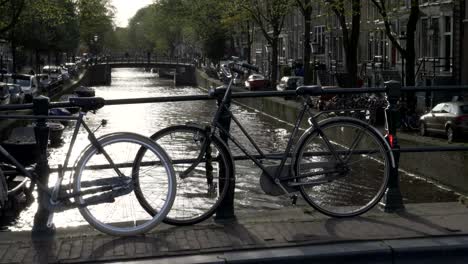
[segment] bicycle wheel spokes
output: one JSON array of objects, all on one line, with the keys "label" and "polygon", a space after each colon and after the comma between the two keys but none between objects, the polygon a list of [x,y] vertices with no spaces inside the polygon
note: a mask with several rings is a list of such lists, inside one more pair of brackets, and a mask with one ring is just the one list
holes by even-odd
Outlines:
[{"label": "bicycle wheel spokes", "polygon": [[[130,139],[122,139],[110,140],[102,143],[102,147],[115,164],[119,166],[119,171],[125,176],[118,176],[115,169],[111,167],[103,154],[96,149],[92,149],[86,152],[78,166],[75,190],[82,195],[77,200],[83,207],[79,210],[89,222],[94,224],[96,228],[104,232],[117,235],[133,235],[148,231],[153,226],[163,219],[164,215],[158,220],[157,215],[151,216],[140,205],[134,193],[135,185],[145,196],[153,208],[157,208],[158,212],[168,212],[167,204],[170,199],[168,192],[170,188],[170,172],[164,164],[170,161],[161,162],[161,157],[157,152],[141,142]],[[137,171],[133,168],[135,157],[140,149],[146,149],[140,160],[143,163]],[[93,188],[108,188],[100,192],[93,191]]]},{"label": "bicycle wheel spokes", "polygon": [[[208,146],[204,144],[207,139],[204,131],[198,128],[187,126],[176,126],[164,129],[158,132],[151,137],[154,140],[163,148],[172,159],[177,178],[177,195],[171,210],[164,221],[169,224],[178,225],[186,225],[198,223],[210,217],[214,212],[227,191],[228,186],[227,181],[230,169],[229,157],[215,137]],[[141,197],[140,201],[149,213],[153,214],[158,211],[153,208],[145,204],[144,200],[149,200],[145,197]]]},{"label": "bicycle wheel spokes", "polygon": [[[385,190],[388,179],[390,166],[389,154],[382,140],[373,131],[366,129],[363,125],[349,121],[331,122],[322,127],[323,132],[331,142],[334,149],[345,162],[341,164],[336,161],[325,143],[324,139],[316,133],[312,133],[304,142],[298,154],[297,167],[298,176],[316,173],[314,177],[297,178],[300,183],[305,183],[300,189],[304,197],[310,204],[323,213],[332,216],[339,217],[359,215],[370,209],[379,201]],[[316,162],[335,166],[335,171],[324,165],[317,168],[310,165]],[[322,153],[319,155],[310,155],[310,153]],[[308,183],[321,182],[320,185]]]}]

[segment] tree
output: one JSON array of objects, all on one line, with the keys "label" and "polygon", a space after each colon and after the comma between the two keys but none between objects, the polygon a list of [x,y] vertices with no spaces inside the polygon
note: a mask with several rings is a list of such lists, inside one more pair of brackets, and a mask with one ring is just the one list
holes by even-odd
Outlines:
[{"label": "tree", "polygon": [[[336,16],[341,27],[343,37],[343,41],[345,57],[345,65],[348,76],[346,86],[351,87],[357,87],[358,63],[358,49],[360,33],[361,7],[361,0],[325,0],[328,4]],[[350,16],[351,18],[351,28],[349,28],[349,23],[346,18]]]},{"label": "tree", "polygon": [[274,86],[278,78],[278,52],[279,37],[284,25],[285,16],[290,12],[293,2],[290,0],[238,0],[236,3],[248,12],[259,28],[268,43],[271,47],[271,67],[272,69],[270,77],[270,81]]},{"label": "tree", "polygon": [[304,71],[304,84],[310,84],[311,82],[310,73],[309,75],[310,70],[311,48],[311,41],[310,37],[311,27],[311,17],[313,9],[312,8],[312,0],[296,0],[296,4],[301,12],[303,16],[304,20],[304,32],[303,51],[304,55],[303,59]]},{"label": "tree", "polygon": [[[411,4],[409,12],[409,16],[406,28],[406,48],[403,47],[397,38],[397,34],[393,30],[389,20],[388,6],[385,0],[371,0],[374,5],[382,17],[385,27],[385,32],[390,41],[396,48],[406,62],[405,67],[405,86],[415,86],[415,74],[416,58],[415,41],[417,25],[420,15],[419,0],[411,0]],[[416,99],[413,93],[407,93],[408,106],[410,111],[414,111],[416,106]]]},{"label": "tree", "polygon": [[96,53],[102,52],[103,47],[110,46],[111,41],[113,40],[112,35],[114,30],[113,21],[114,12],[109,0],[75,0],[76,2],[79,16],[80,28],[80,36],[81,42],[86,44],[89,49]]},{"label": "tree", "polygon": [[10,40],[16,45],[35,52],[36,56],[36,70],[39,70],[40,53],[44,51],[48,52],[53,51],[56,55],[56,61],[58,64],[61,51],[72,55],[79,45],[79,33],[78,20],[76,12],[76,7],[73,1],[69,0],[58,1],[56,0],[36,0],[29,3],[25,6],[18,22],[12,30],[12,34]]},{"label": "tree", "polygon": [[0,0],[0,35],[2,35],[10,30],[16,25],[21,14],[24,8],[26,0]]}]

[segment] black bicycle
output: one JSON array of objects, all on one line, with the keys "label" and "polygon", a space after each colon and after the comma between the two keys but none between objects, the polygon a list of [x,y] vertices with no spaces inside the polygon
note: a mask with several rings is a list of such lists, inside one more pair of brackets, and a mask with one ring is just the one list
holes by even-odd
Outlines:
[{"label": "black bicycle", "polygon": [[[101,98],[70,98],[70,103],[52,103],[50,107],[76,107],[80,108],[78,116],[21,115],[16,114],[0,115],[0,119],[45,120],[72,120],[76,121],[70,144],[63,165],[59,166],[58,176],[53,188],[50,188],[38,180],[38,174],[35,168],[27,168],[0,145],[0,155],[9,164],[2,167],[15,170],[4,173],[10,177],[21,175],[30,179],[42,191],[46,194],[43,202],[50,213],[47,223],[49,227],[53,227],[53,213],[69,209],[77,208],[88,223],[100,231],[114,236],[130,236],[144,233],[150,230],[163,220],[169,211],[175,198],[176,185],[175,173],[169,157],[161,147],[151,139],[134,133],[120,132],[109,134],[96,138],[93,131],[83,122],[86,112],[96,110],[104,106],[105,101]],[[90,144],[85,148],[77,159],[73,166],[69,166],[70,156],[81,127],[86,130]],[[135,194],[143,195],[150,200],[152,208],[157,208],[158,214],[149,215],[140,205]],[[141,150],[145,150],[145,155],[139,155],[138,165],[134,161],[137,154]],[[31,109],[31,105],[18,105],[14,109]],[[69,184],[62,184],[67,172],[70,172]],[[8,110],[9,106],[0,106],[0,110]]]},{"label": "black bicycle", "polygon": [[[310,96],[321,94],[321,86],[298,87],[296,94],[303,99],[303,106],[297,118],[284,153],[264,153],[230,110],[232,80],[235,74],[242,71],[239,67],[255,70],[255,66],[246,64],[232,63],[228,66],[232,73],[228,76],[231,81],[224,90],[215,90],[212,94],[222,92],[223,98],[219,105],[210,125],[190,124],[172,126],[157,132],[150,137],[163,147],[172,159],[177,176],[177,194],[173,207],[164,221],[169,224],[180,225],[194,224],[206,219],[213,214],[227,193],[231,177],[235,172],[234,160],[251,159],[263,172],[260,178],[260,186],[268,195],[276,195],[288,194],[295,201],[298,197],[294,194],[299,191],[305,200],[318,211],[333,217],[347,217],[359,215],[371,209],[382,197],[386,189],[390,171],[394,164],[393,154],[388,143],[375,127],[356,118],[348,117],[333,117],[318,121],[319,115],[312,112],[313,104]],[[249,153],[244,145],[226,129],[221,117],[227,115],[237,125],[257,153]],[[244,153],[244,157],[233,157],[223,138],[228,139]],[[307,114],[309,118],[310,128],[303,133],[299,140],[294,140],[299,132],[299,126]],[[151,214],[155,214],[159,211],[149,205],[150,200],[145,197],[139,197],[143,207]],[[272,166],[266,166],[263,160],[273,160],[277,163]]]}]

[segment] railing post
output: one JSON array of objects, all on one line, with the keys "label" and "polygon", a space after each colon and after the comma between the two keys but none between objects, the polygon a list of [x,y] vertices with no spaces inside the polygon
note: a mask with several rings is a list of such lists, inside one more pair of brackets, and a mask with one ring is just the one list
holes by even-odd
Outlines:
[{"label": "railing post", "polygon": [[404,206],[401,193],[399,186],[399,176],[398,171],[400,154],[397,136],[397,129],[400,125],[401,119],[399,110],[397,103],[401,96],[401,84],[396,81],[389,81],[384,83],[387,93],[388,106],[385,111],[386,118],[387,122],[386,127],[387,132],[386,139],[392,148],[395,163],[395,167],[391,168],[389,182],[384,196],[380,203],[381,208],[386,212],[394,212],[404,210]]},{"label": "railing post", "polygon": [[[215,217],[215,221],[220,221],[232,219],[235,219],[234,206],[235,177],[235,175],[230,175],[230,178],[220,177],[220,183],[219,189],[222,190],[226,180],[229,181],[229,185],[226,196],[224,198],[217,209]],[[230,131],[230,127],[231,119],[229,113],[226,109],[222,109],[220,116],[219,123],[226,131]],[[217,102],[218,108],[225,94],[226,89],[225,87],[215,89],[215,94],[217,98]],[[220,136],[227,146],[228,144],[228,134],[221,132]],[[225,168],[220,168],[220,174],[225,175]],[[225,106],[229,108],[231,102],[229,101]]]},{"label": "railing post", "polygon": [[[49,169],[47,154],[47,150],[49,135],[49,127],[48,127],[45,119],[38,119],[34,129],[36,142],[39,149],[39,155],[37,158],[37,165],[36,163],[35,171],[38,177],[38,181],[45,186],[48,186],[50,167]],[[47,227],[47,222],[50,212],[47,205],[48,203],[48,196],[46,192],[38,188],[38,208],[34,218],[33,233],[50,233],[54,231],[54,228]],[[49,105],[50,101],[48,97],[40,96],[33,99],[33,111],[35,115],[48,115]]]}]

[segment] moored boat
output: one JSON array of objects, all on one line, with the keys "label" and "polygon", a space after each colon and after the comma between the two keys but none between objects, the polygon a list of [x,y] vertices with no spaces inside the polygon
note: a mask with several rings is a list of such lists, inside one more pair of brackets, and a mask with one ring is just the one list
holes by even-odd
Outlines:
[{"label": "moored boat", "polygon": [[95,92],[94,88],[83,86],[81,86],[76,89],[75,89],[74,93],[80,97],[93,97],[95,96]]},{"label": "moored boat", "polygon": [[[26,166],[35,163],[39,152],[38,144],[36,142],[34,130],[34,127],[15,127],[11,132],[8,138],[1,143],[2,146],[16,159],[22,164]],[[3,161],[8,161],[5,156],[1,156],[0,159]]]},{"label": "moored boat", "polygon": [[[49,110],[49,115],[51,116],[55,116],[62,117],[71,116],[72,114],[67,109],[63,108],[53,108]],[[59,122],[65,126],[67,126],[69,125],[71,120],[59,120]]]}]

